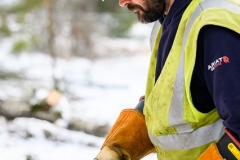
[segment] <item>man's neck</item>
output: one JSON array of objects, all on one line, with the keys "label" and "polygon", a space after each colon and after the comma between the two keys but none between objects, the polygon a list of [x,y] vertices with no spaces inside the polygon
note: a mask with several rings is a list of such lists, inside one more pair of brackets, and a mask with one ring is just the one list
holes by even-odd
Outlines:
[{"label": "man's neck", "polygon": [[167,2],[166,11],[165,10],[164,15],[167,15],[172,5],[175,0],[170,0]]}]

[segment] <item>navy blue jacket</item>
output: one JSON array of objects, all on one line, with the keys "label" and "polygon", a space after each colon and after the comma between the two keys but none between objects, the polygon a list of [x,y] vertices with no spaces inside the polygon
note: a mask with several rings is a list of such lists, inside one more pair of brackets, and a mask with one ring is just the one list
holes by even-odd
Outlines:
[{"label": "navy blue jacket", "polygon": [[[201,112],[206,113],[216,108],[219,114],[220,118],[224,120],[223,124],[232,131],[237,134],[240,139],[240,35],[228,29],[217,26],[210,25],[208,26],[204,26],[200,31],[197,43],[197,55],[194,69],[191,82],[191,91],[193,103],[197,110]],[[156,72],[156,81],[160,74],[170,50],[182,15],[191,0],[175,0],[167,16],[161,17],[159,21],[162,24],[163,30],[158,49]]]},{"label": "navy blue jacket", "polygon": [[[199,34],[197,45],[197,55],[194,69],[191,82],[191,92],[194,106],[201,112],[205,113],[210,111],[215,108],[216,108],[219,114],[220,118],[224,120],[223,124],[240,137],[240,35],[232,31],[222,27],[209,25],[202,28]],[[168,15],[161,18],[160,21],[163,27],[163,33],[159,44],[157,61],[156,72],[156,79],[157,79],[162,69],[171,48],[182,14],[190,2],[190,0],[175,0]]]}]

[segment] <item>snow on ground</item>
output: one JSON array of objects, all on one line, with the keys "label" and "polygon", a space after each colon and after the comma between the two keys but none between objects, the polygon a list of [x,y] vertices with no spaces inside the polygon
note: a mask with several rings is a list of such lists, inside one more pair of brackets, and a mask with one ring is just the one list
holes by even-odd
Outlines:
[{"label": "snow on ground", "polygon": [[0,141],[1,159],[6,160],[26,160],[26,156],[31,156],[35,160],[63,160],[72,159],[72,160],[89,159],[91,155],[92,157],[94,152],[96,153],[98,148],[100,147],[104,139],[102,138],[95,137],[81,132],[71,131],[55,126],[47,122],[40,120],[23,118],[19,118],[10,123],[7,124],[2,121],[0,128]]},{"label": "snow on ground", "polygon": [[[51,59],[45,55],[41,54],[23,54],[19,56],[14,56],[9,54],[11,45],[11,41],[8,40],[0,42],[0,67],[7,70],[23,72],[26,76],[33,77],[37,81],[36,85],[47,87],[51,86],[51,77],[54,72],[59,79],[64,81],[61,85],[76,96],[82,99],[69,102],[69,108],[67,108],[70,117],[77,117],[82,119],[91,120],[101,123],[106,123],[113,124],[121,110],[125,108],[134,108],[137,103],[140,96],[144,95],[145,84],[146,80],[148,64],[150,56],[150,49],[148,50],[149,45],[145,41],[141,41],[142,53],[141,48],[137,48],[138,54],[127,55],[125,54],[119,56],[92,61],[86,59],[78,58],[66,60],[60,59],[57,60],[57,66],[53,71],[51,68]],[[71,131],[41,120],[24,118],[18,118],[11,122],[7,122],[1,116],[0,121],[0,142],[1,160],[82,160],[93,159],[98,152],[104,139],[90,135],[81,132]],[[0,84],[0,98],[4,99],[8,96],[21,96],[22,92],[21,88],[11,88],[9,82]],[[157,160],[155,153],[144,158],[144,160]],[[21,84],[26,88],[33,83],[25,82]],[[127,47],[128,41],[120,42]],[[112,46],[122,46],[120,45],[112,44]],[[134,52],[134,48],[128,49]],[[110,40],[106,43],[112,43]]]}]

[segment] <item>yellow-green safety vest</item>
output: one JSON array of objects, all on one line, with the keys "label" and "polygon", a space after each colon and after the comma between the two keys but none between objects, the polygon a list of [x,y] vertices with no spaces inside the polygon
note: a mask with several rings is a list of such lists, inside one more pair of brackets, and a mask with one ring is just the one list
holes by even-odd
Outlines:
[{"label": "yellow-green safety vest", "polygon": [[201,154],[212,142],[216,141],[222,136],[224,127],[215,108],[208,113],[201,113],[193,105],[190,89],[190,84],[193,70],[195,65],[197,41],[198,35],[201,28],[206,25],[214,25],[224,27],[234,31],[240,35],[240,0],[192,0],[182,16],[173,44],[162,71],[158,79],[155,84],[156,57],[159,40],[161,36],[161,27],[159,28],[154,45],[152,49],[152,55],[150,60],[145,98],[144,114],[150,139],[155,146],[159,160],[177,160],[181,159],[186,160],[196,160]]}]

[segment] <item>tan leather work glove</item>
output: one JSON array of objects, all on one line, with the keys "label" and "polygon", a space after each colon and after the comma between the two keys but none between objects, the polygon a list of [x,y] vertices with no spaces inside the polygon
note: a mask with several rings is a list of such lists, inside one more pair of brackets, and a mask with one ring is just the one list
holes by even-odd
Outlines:
[{"label": "tan leather work glove", "polygon": [[[102,148],[98,155],[95,157],[99,160],[138,160],[155,151],[155,149],[148,136],[148,134],[144,117],[138,110],[132,109],[124,109],[120,114],[118,118],[107,136],[104,143],[103,142]],[[109,156],[110,157],[115,157],[115,159],[107,159],[105,158]]]}]

